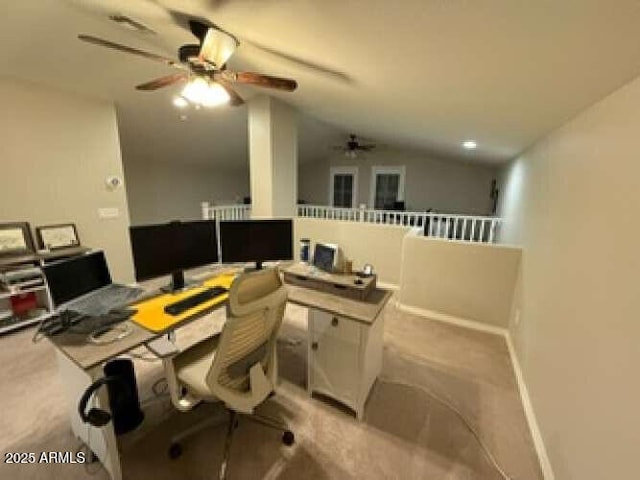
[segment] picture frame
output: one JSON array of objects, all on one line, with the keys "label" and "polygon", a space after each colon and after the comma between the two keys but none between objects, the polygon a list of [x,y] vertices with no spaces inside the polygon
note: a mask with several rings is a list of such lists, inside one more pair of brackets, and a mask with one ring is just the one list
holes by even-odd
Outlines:
[{"label": "picture frame", "polygon": [[61,224],[41,226],[36,227],[36,235],[39,249],[55,250],[80,246],[80,242],[75,224],[71,223]]},{"label": "picture frame", "polygon": [[30,226],[28,222],[10,222],[8,223],[0,223],[0,257],[16,256],[29,254],[34,252],[34,245]]}]

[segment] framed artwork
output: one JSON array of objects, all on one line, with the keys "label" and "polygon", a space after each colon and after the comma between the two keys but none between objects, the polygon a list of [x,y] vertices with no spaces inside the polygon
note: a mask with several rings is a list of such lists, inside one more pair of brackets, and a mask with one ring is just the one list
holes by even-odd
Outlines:
[{"label": "framed artwork", "polygon": [[30,227],[28,222],[16,222],[12,223],[0,223],[0,256],[22,255],[32,253],[34,250]]},{"label": "framed artwork", "polygon": [[75,224],[69,223],[70,224],[65,224],[36,227],[36,232],[39,248],[45,248],[52,250],[79,246],[80,244]]}]

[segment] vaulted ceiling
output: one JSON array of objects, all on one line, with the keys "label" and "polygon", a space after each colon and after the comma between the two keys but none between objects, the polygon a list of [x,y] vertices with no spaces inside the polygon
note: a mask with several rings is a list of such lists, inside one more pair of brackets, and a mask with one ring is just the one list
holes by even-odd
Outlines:
[{"label": "vaulted ceiling", "polygon": [[[246,157],[246,107],[190,112],[186,121],[169,101],[178,88],[152,93],[135,92],[134,85],[168,73],[163,65],[84,44],[75,39],[78,33],[88,33],[173,57],[178,47],[195,39],[175,20],[190,15],[203,17],[237,35],[242,43],[230,62],[230,68],[251,70],[296,78],[300,87],[294,94],[274,94],[301,110],[301,155],[306,158],[322,156],[341,134],[352,131],[379,141],[458,158],[498,162],[508,160],[564,121],[640,74],[640,2],[633,0],[541,0],[524,2],[509,0],[405,0],[398,2],[375,0],[26,0],[4,3],[0,10],[0,73],[116,102],[124,141],[181,157],[200,162],[232,162]],[[152,36],[129,31],[108,20],[108,14],[124,14],[156,31]],[[476,152],[462,152],[460,144],[467,139],[479,142]],[[246,99],[258,92],[256,88],[239,89]]]}]

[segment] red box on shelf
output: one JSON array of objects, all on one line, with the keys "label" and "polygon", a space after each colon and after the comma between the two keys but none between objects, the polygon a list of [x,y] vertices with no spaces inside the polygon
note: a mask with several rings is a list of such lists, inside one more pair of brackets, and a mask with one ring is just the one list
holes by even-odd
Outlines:
[{"label": "red box on shelf", "polygon": [[37,301],[35,292],[30,292],[28,293],[12,295],[10,299],[11,301],[11,307],[14,314],[19,316],[37,307]]}]

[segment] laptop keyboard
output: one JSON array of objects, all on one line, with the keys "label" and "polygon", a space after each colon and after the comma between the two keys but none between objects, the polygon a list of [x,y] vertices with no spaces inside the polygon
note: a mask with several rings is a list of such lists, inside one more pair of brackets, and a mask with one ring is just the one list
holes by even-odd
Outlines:
[{"label": "laptop keyboard", "polygon": [[103,315],[114,309],[122,308],[136,299],[143,293],[143,289],[121,285],[113,284],[105,288],[88,295],[81,299],[70,302],[66,305],[66,308],[85,315],[94,316],[98,316]]}]

